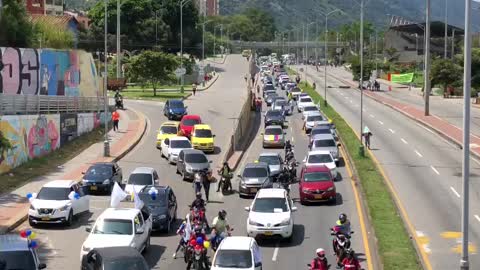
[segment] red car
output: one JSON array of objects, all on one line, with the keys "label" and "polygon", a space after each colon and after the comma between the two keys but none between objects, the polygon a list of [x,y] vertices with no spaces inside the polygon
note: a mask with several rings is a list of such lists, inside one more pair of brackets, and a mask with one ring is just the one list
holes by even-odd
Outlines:
[{"label": "red car", "polygon": [[332,203],[336,203],[336,188],[334,182],[334,178],[331,174],[329,168],[323,165],[319,166],[315,166],[305,167],[302,169],[300,181],[299,186],[299,191],[301,204],[304,204],[308,202],[328,201]]},{"label": "red car", "polygon": [[180,130],[180,132],[182,135],[187,137],[190,138],[194,125],[203,123],[202,122],[201,119],[199,115],[187,115],[183,116],[179,126]]}]

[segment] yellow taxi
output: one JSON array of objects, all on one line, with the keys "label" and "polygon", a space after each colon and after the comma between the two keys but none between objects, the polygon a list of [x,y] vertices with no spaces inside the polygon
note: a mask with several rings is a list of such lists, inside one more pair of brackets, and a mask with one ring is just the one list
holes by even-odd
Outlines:
[{"label": "yellow taxi", "polygon": [[162,124],[159,129],[157,135],[156,147],[161,150],[161,144],[163,140],[169,138],[173,137],[178,135],[179,129],[179,122],[170,121]]},{"label": "yellow taxi", "polygon": [[194,126],[191,138],[191,142],[193,146],[194,149],[203,150],[201,151],[208,152],[214,152],[214,139],[215,135],[213,134],[210,126],[205,124],[196,124],[198,125],[194,125]]}]

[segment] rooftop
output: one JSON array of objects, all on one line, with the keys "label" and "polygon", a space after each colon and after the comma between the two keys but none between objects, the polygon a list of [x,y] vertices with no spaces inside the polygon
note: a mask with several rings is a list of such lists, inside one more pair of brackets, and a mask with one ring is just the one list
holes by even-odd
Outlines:
[{"label": "rooftop", "polygon": [[99,218],[106,219],[126,219],[133,220],[135,217],[140,211],[140,210],[133,208],[107,208],[100,216]]},{"label": "rooftop", "polygon": [[28,250],[28,240],[24,238],[17,234],[9,234],[5,235],[0,235],[0,251],[13,251]]},{"label": "rooftop", "polygon": [[260,189],[257,193],[256,198],[285,198],[286,196],[286,190],[282,188],[262,188],[264,189]]},{"label": "rooftop", "polygon": [[142,173],[154,173],[152,172],[156,169],[154,169],[150,167],[138,167],[134,169],[131,173],[131,174]]},{"label": "rooftop", "polygon": [[250,237],[242,236],[232,236],[224,239],[221,243],[220,249],[225,250],[249,250],[250,248],[253,244],[254,239]]},{"label": "rooftop", "polygon": [[76,183],[75,181],[71,180],[53,180],[55,181],[51,181],[45,184],[44,187],[52,187],[69,188]]},{"label": "rooftop", "polygon": [[[421,36],[424,36],[425,23],[410,23],[407,24],[391,26],[390,29],[401,32],[412,34],[417,34]],[[431,24],[431,37],[445,37],[445,23],[440,21],[432,21]],[[452,32],[455,31],[455,35],[464,35],[464,30],[460,28],[456,27],[452,25],[447,25],[448,36],[452,36]]]},{"label": "rooftop", "polygon": [[31,13],[30,18],[32,23],[49,23],[59,27],[62,27],[67,28],[70,21],[73,21],[78,24],[78,22],[75,17],[67,15],[56,16],[52,15],[32,14]]}]

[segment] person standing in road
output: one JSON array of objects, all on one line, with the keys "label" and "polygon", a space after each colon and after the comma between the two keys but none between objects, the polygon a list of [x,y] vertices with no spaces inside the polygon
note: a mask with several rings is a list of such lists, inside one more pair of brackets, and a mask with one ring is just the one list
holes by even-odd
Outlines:
[{"label": "person standing in road", "polygon": [[120,116],[118,112],[116,111],[118,110],[114,110],[112,113],[113,129],[114,131],[118,131],[118,128]]},{"label": "person standing in road", "polygon": [[365,138],[365,145],[368,149],[372,149],[370,147],[370,137],[373,135],[367,126],[365,126],[362,136],[366,137]]},{"label": "person standing in road", "polygon": [[197,87],[198,86],[194,83],[193,85],[192,83],[192,90],[194,97],[196,95]]},{"label": "person standing in road", "polygon": [[209,202],[209,196],[210,184],[212,180],[212,175],[210,171],[204,178],[203,176],[202,183],[205,193],[206,202]]}]

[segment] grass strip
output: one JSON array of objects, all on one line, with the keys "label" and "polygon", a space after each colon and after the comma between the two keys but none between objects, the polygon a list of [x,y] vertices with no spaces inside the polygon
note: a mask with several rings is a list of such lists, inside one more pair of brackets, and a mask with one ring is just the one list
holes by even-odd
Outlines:
[{"label": "grass strip", "polygon": [[57,170],[59,166],[74,158],[93,144],[104,140],[104,136],[103,127],[94,130],[77,138],[56,150],[44,156],[33,159],[19,166],[4,174],[0,175],[0,190],[2,194],[7,193],[38,177],[48,174]]},{"label": "grass strip", "polygon": [[161,90],[157,90],[156,96],[154,96],[153,90],[148,90],[146,89],[145,91],[139,90],[133,90],[123,91],[121,92],[122,96],[126,99],[136,99],[149,100],[164,101],[170,99],[181,99],[189,95],[189,93],[171,92],[162,92]]},{"label": "grass strip", "polygon": [[[361,142],[347,123],[331,106],[321,108],[327,117],[333,121],[344,144],[343,147],[351,156],[359,178],[367,205],[378,243],[379,252],[383,265],[383,269],[393,270],[422,269],[422,267],[411,240],[405,226],[383,177],[367,152],[365,157],[360,156],[359,149]],[[316,103],[324,104],[324,99],[308,84],[303,82],[298,86],[309,94]],[[289,69],[289,74],[295,74],[295,71]]]}]

